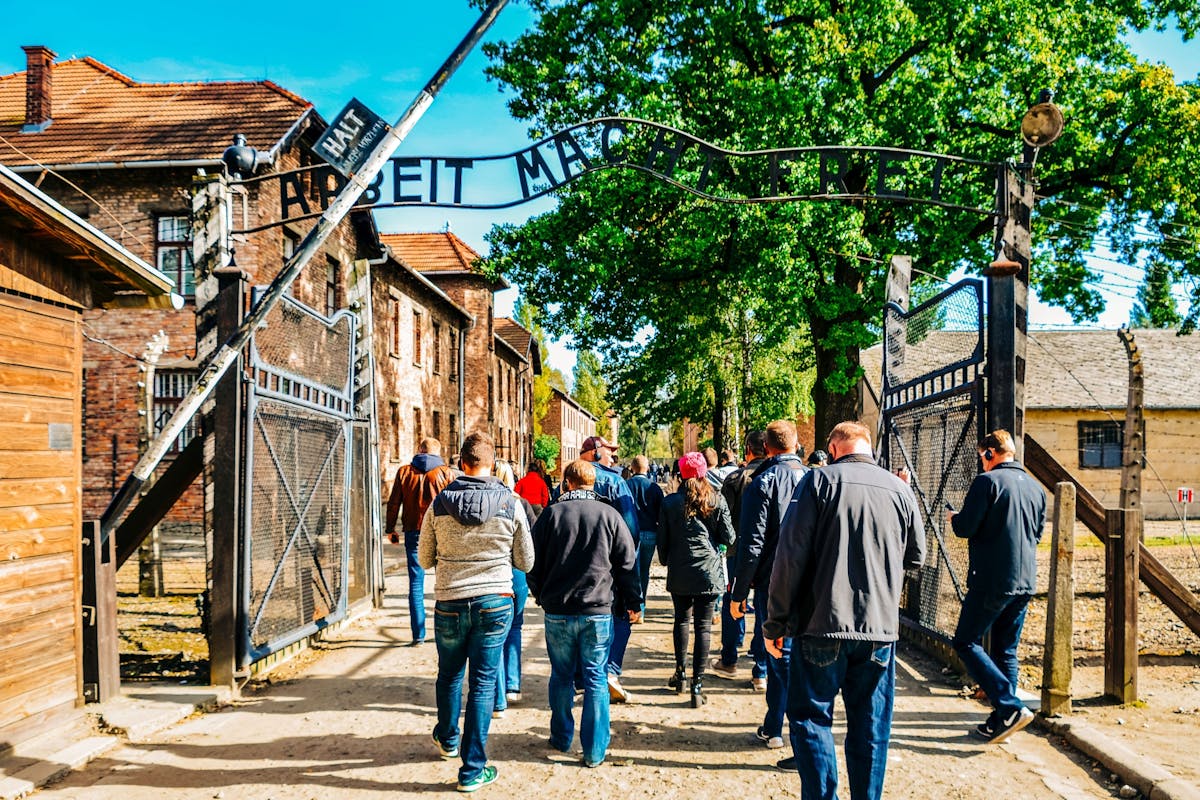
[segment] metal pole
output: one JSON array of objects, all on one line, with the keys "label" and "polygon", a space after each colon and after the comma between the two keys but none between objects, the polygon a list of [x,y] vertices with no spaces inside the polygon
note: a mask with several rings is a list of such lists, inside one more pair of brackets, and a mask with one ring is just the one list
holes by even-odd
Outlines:
[{"label": "metal pole", "polygon": [[320,218],[248,315],[239,330],[225,342],[198,377],[196,383],[159,434],[150,444],[101,517],[102,541],[106,542],[114,526],[175,439],[212,392],[219,380],[235,362],[255,329],[262,323],[296,278],[352,208],[361,192],[365,190],[431,104],[438,93],[494,22],[508,0],[492,0],[471,29],[397,121],[383,136],[358,173],[349,176],[349,180]]}]

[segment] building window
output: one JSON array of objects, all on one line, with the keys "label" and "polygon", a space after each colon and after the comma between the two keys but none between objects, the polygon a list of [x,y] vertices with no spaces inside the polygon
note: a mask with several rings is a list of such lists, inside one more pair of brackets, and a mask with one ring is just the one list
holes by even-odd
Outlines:
[{"label": "building window", "polygon": [[341,306],[339,292],[339,279],[340,265],[334,258],[328,258],[326,266],[325,285],[325,315],[330,318]]},{"label": "building window", "polygon": [[185,297],[194,297],[194,272],[192,260],[190,220],[188,216],[161,216],[156,219],[156,265],[159,270],[175,281],[177,292]]},{"label": "building window", "polygon": [[400,439],[401,416],[399,403],[394,401],[390,403],[391,440],[391,457],[393,461],[399,461],[401,456]]},{"label": "building window", "polygon": [[450,361],[449,368],[449,377],[451,381],[456,381],[458,376],[459,348],[459,340],[460,332],[452,328],[450,338],[450,350],[449,357]]},{"label": "building window", "polygon": [[435,409],[432,413],[432,437],[441,441],[442,434],[441,427],[441,412]]},{"label": "building window", "polygon": [[449,441],[451,452],[457,452],[460,447],[458,440],[457,416],[453,413],[448,416],[448,427],[447,434]]},{"label": "building window", "polygon": [[422,415],[422,411],[420,407],[413,407],[413,449],[416,450],[423,436]]},{"label": "building window", "polygon": [[1123,437],[1123,422],[1105,421],[1080,421],[1078,425],[1079,464],[1081,468],[1113,469],[1122,467]]},{"label": "building window", "polygon": [[[191,390],[196,380],[196,372],[192,370],[163,370],[155,370],[154,379],[152,405],[151,411],[155,436],[162,431],[179,405],[182,398]],[[198,417],[193,417],[182,431],[170,445],[167,453],[179,453],[196,435]]]},{"label": "building window", "polygon": [[433,335],[432,341],[433,355],[433,374],[441,374],[442,361],[441,359],[442,347],[441,324],[435,322],[432,327]]},{"label": "building window", "polygon": [[420,311],[413,310],[413,361],[414,365],[420,365],[422,362],[422,315]]},{"label": "building window", "polygon": [[489,374],[487,386],[488,418],[489,421],[495,418],[494,376],[490,375]]},{"label": "building window", "polygon": [[399,299],[395,298],[389,299],[389,350],[391,356],[396,357],[400,356],[401,332],[401,308]]}]

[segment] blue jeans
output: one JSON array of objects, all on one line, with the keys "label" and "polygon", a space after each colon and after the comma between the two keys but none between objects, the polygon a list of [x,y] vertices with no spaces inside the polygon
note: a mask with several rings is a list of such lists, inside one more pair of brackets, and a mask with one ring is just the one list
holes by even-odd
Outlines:
[{"label": "blue jeans", "polygon": [[546,613],[544,617],[547,649],[551,666],[549,685],[549,704],[551,709],[550,744],[562,752],[569,751],[574,735],[573,705],[574,701],[574,677],[578,669],[582,671],[584,693],[579,734],[585,761],[591,764],[601,763],[604,759],[610,738],[609,715],[609,698],[605,666],[612,638],[613,616],[608,614],[594,615],[559,615]]},{"label": "blue jeans", "polygon": [[657,537],[656,531],[648,531],[644,530],[639,532],[638,554],[639,566],[639,575],[643,601],[640,611],[645,612],[651,567],[655,552]]},{"label": "blue jeans", "polygon": [[521,693],[521,663],[524,608],[528,597],[528,587],[526,574],[514,568],[512,571],[514,595],[513,601],[514,615],[504,644],[497,684],[496,710],[505,710],[507,706],[506,693]]},{"label": "blue jeans", "polygon": [[[997,713],[1005,717],[1024,706],[1016,695],[1018,676],[1017,648],[1031,595],[990,595],[969,589],[964,599],[952,645],[973,679],[980,685]],[[982,639],[990,628],[991,638],[989,651],[983,650]]]},{"label": "blue jeans", "polygon": [[[433,734],[447,749],[459,745],[463,764],[459,771],[459,783],[471,781],[479,775],[487,761],[486,744],[494,703],[498,671],[503,645],[513,614],[512,598],[494,594],[458,600],[440,601],[435,604],[435,636],[438,654],[438,673],[436,681],[437,721]],[[462,710],[462,679],[469,663],[467,709],[460,742],[459,717]]]},{"label": "blue jeans", "polygon": [[765,668],[766,686],[765,696],[767,707],[762,726],[765,734],[770,737],[782,736],[784,717],[788,701],[789,667],[792,639],[786,637],[782,641],[782,657],[777,659],[766,652],[762,637],[762,620],[765,619],[767,607],[767,591],[755,588],[755,637],[762,647],[761,656],[754,654],[754,641],[751,648],[755,658],[755,677],[759,677],[758,669],[761,662]]},{"label": "blue jeans", "polygon": [[417,553],[418,547],[419,531],[405,531],[403,535],[406,554],[409,591],[409,612],[412,637],[414,641],[423,641],[426,637],[426,614],[424,606],[424,587],[425,573],[419,564]]},{"label": "blue jeans", "polygon": [[841,692],[846,715],[845,759],[851,797],[855,800],[877,800],[882,796],[892,719],[895,679],[895,643],[803,637],[797,640],[797,651],[791,661],[788,701],[791,741],[801,781],[801,800],[831,800],[836,797],[838,775],[832,724],[835,697]]},{"label": "blue jeans", "polygon": [[[721,599],[721,663],[726,666],[734,666],[737,662],[739,651],[744,642],[746,622],[744,617],[739,619],[734,619],[730,613],[730,608],[732,601],[732,594],[726,590]],[[726,558],[727,575],[731,576],[735,573],[736,561],[736,555],[731,555]]]}]

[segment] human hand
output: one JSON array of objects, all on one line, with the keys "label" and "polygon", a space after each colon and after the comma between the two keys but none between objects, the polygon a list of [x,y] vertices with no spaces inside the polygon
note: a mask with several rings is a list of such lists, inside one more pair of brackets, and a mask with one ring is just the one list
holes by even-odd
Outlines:
[{"label": "human hand", "polygon": [[629,610],[628,613],[628,617],[631,624],[636,624],[641,622],[642,616],[642,612],[635,610]]},{"label": "human hand", "polygon": [[911,484],[911,475],[907,468],[902,467],[894,471],[895,475],[906,484]]},{"label": "human hand", "polygon": [[394,531],[387,532],[389,540],[392,544],[399,544],[400,540],[399,535]]},{"label": "human hand", "polygon": [[782,649],[783,645],[783,638],[777,638],[775,639],[768,639],[764,641],[765,647],[768,653],[774,658],[779,659],[783,657],[783,653]]},{"label": "human hand", "polygon": [[740,602],[731,602],[730,609],[730,615],[735,620],[742,619],[746,614],[747,604],[745,600]]}]

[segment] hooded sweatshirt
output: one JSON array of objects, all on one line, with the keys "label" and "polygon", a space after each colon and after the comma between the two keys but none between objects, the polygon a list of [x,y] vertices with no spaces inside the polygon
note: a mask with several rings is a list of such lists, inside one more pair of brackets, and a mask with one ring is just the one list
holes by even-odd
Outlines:
[{"label": "hooded sweatshirt", "polygon": [[511,594],[513,590],[513,568],[527,572],[533,565],[533,546],[528,521],[520,499],[495,478],[463,476],[456,479],[439,493],[424,518],[418,543],[418,561],[425,570],[435,568],[435,596],[438,601],[455,600],[494,594]]},{"label": "hooded sweatshirt", "polygon": [[404,532],[421,530],[423,517],[433,499],[454,477],[439,455],[422,453],[415,456],[411,464],[403,466],[397,471],[388,503],[384,530],[391,534],[395,529],[398,515]]}]

